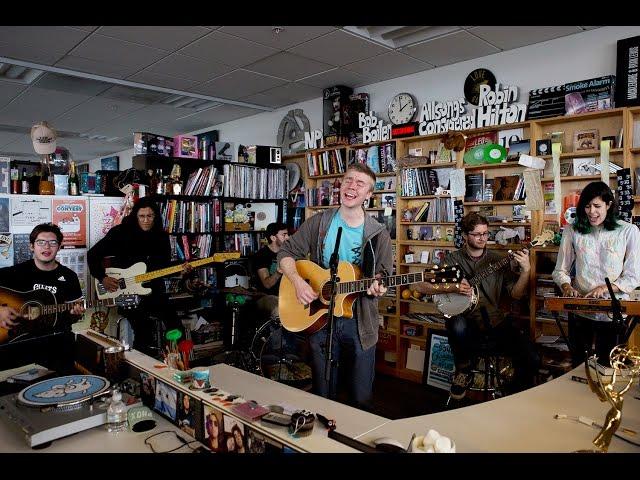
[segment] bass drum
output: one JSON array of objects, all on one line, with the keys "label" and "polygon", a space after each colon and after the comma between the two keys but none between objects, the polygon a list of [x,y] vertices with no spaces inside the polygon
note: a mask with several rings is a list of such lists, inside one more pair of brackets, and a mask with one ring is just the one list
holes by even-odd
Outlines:
[{"label": "bass drum", "polygon": [[256,366],[255,370],[258,374],[275,381],[299,388],[306,389],[311,388],[312,375],[308,359],[309,355],[308,344],[306,337],[292,333],[283,328],[278,319],[274,319],[266,322],[257,329],[251,344],[250,351]]}]

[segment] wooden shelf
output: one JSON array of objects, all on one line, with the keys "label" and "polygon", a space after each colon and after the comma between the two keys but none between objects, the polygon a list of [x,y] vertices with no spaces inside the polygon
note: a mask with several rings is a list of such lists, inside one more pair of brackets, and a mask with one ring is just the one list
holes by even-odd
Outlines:
[{"label": "wooden shelf", "polygon": [[410,240],[401,240],[397,243],[400,245],[419,245],[423,246],[444,247],[450,247],[455,248],[453,242],[448,242],[432,241]]},{"label": "wooden shelf", "polygon": [[496,163],[492,164],[472,165],[463,165],[464,171],[473,170],[493,169],[497,168],[520,167],[525,167],[517,162],[519,161],[508,161],[506,162]]},{"label": "wooden shelf", "polygon": [[455,225],[455,222],[400,222],[400,225]]},{"label": "wooden shelf", "polygon": [[[576,158],[585,157],[591,157],[595,156],[599,157],[601,154],[601,150],[578,150],[580,151],[565,152],[560,154],[560,159]],[[610,148],[610,154],[613,155],[621,154],[624,152],[624,148]],[[542,155],[538,158],[547,159],[551,159],[553,155]]]},{"label": "wooden shelf", "polygon": [[305,152],[306,153],[311,153],[309,154],[318,153],[322,153],[322,152],[338,150],[342,149],[346,149],[350,146],[348,145],[334,145],[336,146],[320,147],[322,148],[310,149]]},{"label": "wooden shelf", "polygon": [[524,205],[525,201],[523,200],[508,200],[506,201],[501,201],[479,202],[463,202],[463,205],[467,206],[471,206],[478,205],[476,206],[493,205]]},{"label": "wooden shelf", "polygon": [[[601,175],[590,175],[586,176],[562,176],[560,179],[561,182],[576,181],[599,180],[601,177]],[[553,182],[555,178],[551,177],[543,177],[540,182]],[[617,179],[617,174],[614,173],[610,173],[610,179]]]},{"label": "wooden shelf", "polygon": [[399,335],[399,339],[400,338],[417,342],[418,343],[425,344],[426,346],[426,338],[414,336],[403,335]]},{"label": "wooden shelf", "polygon": [[314,175],[312,175],[308,176],[308,179],[325,179],[342,177],[345,173],[334,173],[334,174]]},{"label": "wooden shelf", "polygon": [[383,140],[371,142],[366,144],[362,143],[358,144],[351,144],[347,147],[351,150],[366,148],[373,146],[379,145],[383,145],[393,143],[395,143],[397,139],[392,139],[388,140]]},{"label": "wooden shelf", "polygon": [[431,199],[437,199],[441,198],[446,199],[450,198],[449,196],[445,195],[425,195],[419,196],[415,195],[417,196],[400,196],[401,199],[406,200],[410,200]]},{"label": "wooden shelf", "polygon": [[[430,163],[425,163],[423,164],[416,161],[416,165],[405,165],[399,168],[407,169],[405,168],[454,168],[457,166],[457,162]],[[412,157],[406,156],[405,159],[409,159]]]},{"label": "wooden shelf", "polygon": [[371,193],[373,194],[390,193],[396,193],[396,190],[375,190]]},{"label": "wooden shelf", "polygon": [[634,147],[630,148],[630,153],[635,154],[640,153],[640,147]]},{"label": "wooden shelf", "polygon": [[569,123],[582,120],[590,120],[594,119],[621,116],[624,108],[613,108],[615,109],[602,110],[572,115],[568,115],[536,120],[531,120],[531,122],[541,126],[549,125],[553,125],[565,123]]}]

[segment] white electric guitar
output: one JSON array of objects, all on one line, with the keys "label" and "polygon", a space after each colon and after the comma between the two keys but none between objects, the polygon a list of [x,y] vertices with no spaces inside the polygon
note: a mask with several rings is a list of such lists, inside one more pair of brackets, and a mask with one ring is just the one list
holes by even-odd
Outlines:
[{"label": "white electric guitar", "polygon": [[[121,295],[147,295],[151,293],[153,289],[142,286],[142,283],[166,276],[181,272],[183,270],[184,264],[173,266],[150,272],[146,272],[147,267],[144,262],[139,262],[125,269],[110,267],[105,270],[107,276],[117,279],[119,284],[118,289],[112,292],[108,291],[96,278],[95,283],[98,298],[102,299],[115,298]],[[196,268],[221,260],[215,255],[190,262],[188,264]]]},{"label": "white electric guitar", "polygon": [[[478,273],[468,281],[472,288],[472,295],[470,296],[458,293],[451,293],[433,294],[432,300],[439,311],[447,317],[457,315],[461,315],[471,312],[476,308],[479,298],[479,293],[478,286],[483,279],[495,273],[509,265],[513,255],[512,251],[509,251],[507,256],[495,263],[490,265],[485,269]],[[544,246],[549,242],[553,240],[555,233],[550,230],[545,230],[538,236],[525,248],[532,248]]]}]

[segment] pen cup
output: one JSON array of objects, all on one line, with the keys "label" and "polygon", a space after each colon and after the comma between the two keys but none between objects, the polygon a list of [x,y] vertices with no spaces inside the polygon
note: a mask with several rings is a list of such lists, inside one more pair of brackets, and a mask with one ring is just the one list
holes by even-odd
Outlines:
[{"label": "pen cup", "polygon": [[192,389],[204,389],[210,387],[209,379],[209,375],[210,375],[208,367],[197,367],[192,370]]}]

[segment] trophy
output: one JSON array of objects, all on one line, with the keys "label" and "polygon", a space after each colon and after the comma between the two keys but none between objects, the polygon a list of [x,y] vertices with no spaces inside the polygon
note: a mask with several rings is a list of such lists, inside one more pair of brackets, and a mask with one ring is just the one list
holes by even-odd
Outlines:
[{"label": "trophy", "polygon": [[[586,375],[590,389],[595,393],[602,402],[609,402],[611,407],[607,414],[601,430],[592,443],[597,447],[596,452],[607,453],[612,438],[620,425],[624,396],[640,373],[640,350],[636,347],[630,347],[625,344],[614,346],[610,353],[610,363],[613,370],[609,381],[603,378],[598,369],[597,356],[592,354],[585,362]],[[592,374],[592,370],[595,371],[595,380]]]}]

